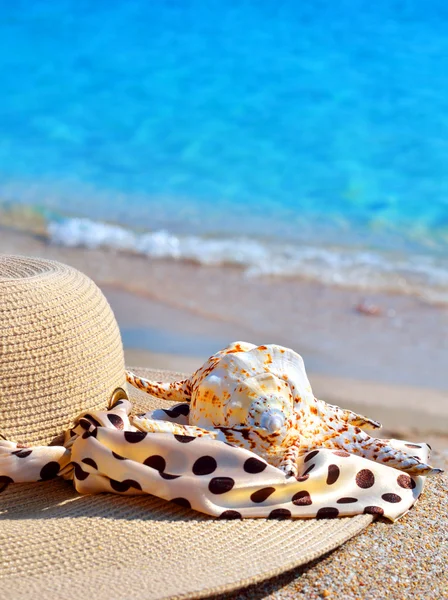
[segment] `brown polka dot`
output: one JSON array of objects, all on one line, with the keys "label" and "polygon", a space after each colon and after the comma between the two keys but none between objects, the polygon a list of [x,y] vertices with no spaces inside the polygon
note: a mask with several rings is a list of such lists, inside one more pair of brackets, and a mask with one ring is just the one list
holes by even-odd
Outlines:
[{"label": "brown polka dot", "polygon": [[355,498],[349,497],[343,497],[337,500],[338,505],[339,504],[344,504],[353,503],[359,501]]},{"label": "brown polka dot", "polygon": [[20,450],[12,452],[12,454],[18,457],[19,458],[25,458],[29,456],[32,452],[32,450]]},{"label": "brown polka dot", "polygon": [[336,518],[339,514],[339,510],[337,508],[329,507],[325,507],[319,509],[316,515],[316,519],[332,518]]},{"label": "brown polka dot", "polygon": [[335,483],[338,479],[340,474],[340,470],[338,466],[334,464],[332,464],[328,466],[328,472],[327,479],[326,481],[327,485],[331,485]]},{"label": "brown polka dot", "polygon": [[381,507],[377,506],[368,506],[364,508],[364,514],[381,515],[385,514],[384,513],[384,511]]},{"label": "brown polka dot", "polygon": [[402,498],[398,495],[393,493],[386,493],[381,496],[384,501],[391,503],[396,503],[401,502]]},{"label": "brown polka dot", "polygon": [[114,427],[120,430],[124,430],[124,422],[122,418],[118,415],[111,413],[107,414],[108,419]]},{"label": "brown polka dot", "polygon": [[397,477],[397,482],[399,486],[405,489],[413,489],[417,486],[415,482],[410,476],[405,474],[402,474]]},{"label": "brown polka dot", "polygon": [[350,453],[347,452],[343,450],[336,450],[338,451],[334,451],[333,454],[340,457],[350,457]]},{"label": "brown polka dot", "polygon": [[40,474],[40,479],[46,481],[44,480],[49,480],[54,478],[58,475],[60,468],[60,467],[59,463],[55,461],[52,461],[48,463],[41,469]]},{"label": "brown polka dot", "polygon": [[194,441],[196,438],[194,436],[180,435],[174,435],[175,438],[178,442],[183,443],[188,443]]},{"label": "brown polka dot", "polygon": [[276,491],[274,487],[266,487],[259,490],[258,490],[251,495],[250,498],[252,502],[259,503],[263,502]]},{"label": "brown polka dot", "polygon": [[221,519],[231,520],[238,519],[242,519],[242,515],[238,511],[232,510],[226,510],[218,517]]},{"label": "brown polka dot", "polygon": [[421,446],[416,444],[406,443],[405,446],[411,448],[419,448],[420,450]]},{"label": "brown polka dot", "polygon": [[221,494],[225,493],[229,491],[234,487],[235,483],[233,479],[229,477],[215,477],[210,480],[208,488],[211,493],[216,494]]},{"label": "brown polka dot", "polygon": [[292,502],[294,505],[301,506],[311,505],[312,504],[312,500],[308,491],[303,490],[295,494],[292,498]]},{"label": "brown polka dot", "polygon": [[267,466],[268,465],[264,462],[256,458],[251,457],[246,460],[243,467],[245,472],[253,474],[257,474],[265,470]]},{"label": "brown polka dot", "polygon": [[128,483],[129,483],[130,487],[134,488],[141,491],[142,489],[140,483],[135,480],[130,479],[125,481]]},{"label": "brown polka dot", "polygon": [[296,480],[299,482],[301,482],[305,481],[309,479],[309,475],[303,475],[299,476],[296,476]]},{"label": "brown polka dot", "polygon": [[115,458],[119,460],[126,460],[126,458],[118,454],[113,451],[112,450],[112,454],[114,457]]},{"label": "brown polka dot", "polygon": [[307,454],[304,460],[304,463],[306,463],[319,453],[318,449],[313,451]]},{"label": "brown polka dot", "polygon": [[77,463],[73,463],[74,469],[75,478],[80,481],[82,481],[88,478],[89,477],[89,473],[83,470],[81,466]]},{"label": "brown polka dot", "polygon": [[95,418],[91,415],[89,414],[87,414],[83,416],[84,417],[82,418],[87,420],[96,427],[101,427],[101,423]]},{"label": "brown polka dot", "polygon": [[313,465],[312,465],[306,469],[307,470],[303,473],[302,477],[307,476],[308,476],[308,475],[315,467],[314,463]]},{"label": "brown polka dot", "polygon": [[166,467],[166,462],[164,458],[162,456],[158,455],[153,455],[145,459],[145,460],[143,464],[152,468],[160,472],[164,471]]},{"label": "brown polka dot", "polygon": [[1,476],[0,477],[0,493],[4,491],[10,483],[14,483],[13,479],[12,478],[8,476],[3,475]]},{"label": "brown polka dot", "polygon": [[375,482],[375,478],[373,472],[368,469],[362,469],[357,473],[356,478],[356,484],[361,488],[365,489],[369,488],[373,486]]},{"label": "brown polka dot", "polygon": [[192,468],[193,473],[198,476],[208,475],[212,473],[216,470],[217,466],[217,462],[213,457],[209,456],[203,456],[196,460]]},{"label": "brown polka dot", "polygon": [[170,500],[174,503],[185,508],[191,509],[191,505],[189,501],[186,498],[180,497]]},{"label": "brown polka dot", "polygon": [[84,459],[82,459],[82,462],[90,466],[96,470],[98,470],[97,463],[92,459],[88,457]]},{"label": "brown polka dot", "polygon": [[140,485],[137,481],[130,479],[125,480],[121,482],[111,479],[110,480],[110,484],[113,490],[117,492],[123,493],[127,491],[132,487],[136,489],[140,490],[142,489]]},{"label": "brown polka dot", "polygon": [[146,432],[136,431],[135,432],[131,431],[126,431],[125,430],[124,435],[125,440],[129,443],[138,443],[145,439],[147,435],[147,433]]},{"label": "brown polka dot", "polygon": [[97,436],[98,427],[93,430],[91,431],[85,431],[83,435],[82,436],[83,439],[89,439],[87,438],[92,437],[96,438]]},{"label": "brown polka dot", "polygon": [[190,408],[188,404],[181,404],[177,406],[176,406],[172,409],[163,409],[163,413],[164,411],[168,417],[172,418],[177,418],[181,415],[185,416],[189,416]]},{"label": "brown polka dot", "polygon": [[283,509],[275,509],[269,514],[268,518],[271,519],[279,519],[277,520],[287,519],[291,517],[291,513],[289,510],[285,509],[281,508]]},{"label": "brown polka dot", "polygon": [[167,480],[171,480],[176,479],[180,477],[180,475],[175,475],[167,473],[161,472],[160,471],[160,475],[163,479]]}]

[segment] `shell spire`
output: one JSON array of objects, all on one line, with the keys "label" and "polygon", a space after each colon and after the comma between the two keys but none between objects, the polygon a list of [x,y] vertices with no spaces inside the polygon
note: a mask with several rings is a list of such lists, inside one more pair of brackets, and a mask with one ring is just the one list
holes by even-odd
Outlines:
[{"label": "shell spire", "polygon": [[169,383],[153,381],[140,377],[128,370],[126,373],[127,382],[139,389],[158,398],[174,401],[183,402],[190,402],[191,398],[191,384],[189,379]]}]

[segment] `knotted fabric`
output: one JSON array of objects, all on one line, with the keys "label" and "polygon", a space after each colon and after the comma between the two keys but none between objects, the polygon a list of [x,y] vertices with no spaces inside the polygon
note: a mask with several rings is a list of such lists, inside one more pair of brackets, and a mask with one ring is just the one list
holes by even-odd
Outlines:
[{"label": "knotted fabric", "polygon": [[[417,500],[423,489],[425,476],[412,477],[398,470],[349,453],[343,450],[315,449],[300,457],[297,477],[290,477],[248,450],[206,437],[181,436],[168,433],[148,433],[138,429],[131,416],[132,403],[121,398],[108,411],[97,411],[82,415],[74,427],[66,432],[60,445],[24,447],[10,441],[0,440],[0,492],[13,483],[47,480],[59,476],[73,481],[75,489],[82,494],[109,492],[128,495],[137,494],[151,494],[189,508],[220,518],[331,518],[364,514],[382,515],[393,521],[405,514]],[[187,424],[188,405],[181,404],[169,410],[160,409],[147,413],[148,418]],[[428,444],[389,440],[392,446],[424,462],[428,462],[429,450]]]}]

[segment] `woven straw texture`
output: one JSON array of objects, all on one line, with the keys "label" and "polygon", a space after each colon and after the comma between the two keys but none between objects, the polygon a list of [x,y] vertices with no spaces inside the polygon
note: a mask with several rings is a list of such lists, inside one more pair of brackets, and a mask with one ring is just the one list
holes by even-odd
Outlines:
[{"label": "woven straw texture", "polygon": [[[10,485],[0,497],[0,587],[2,600],[33,600],[37,598],[56,600],[66,596],[82,597],[86,589],[94,590],[95,600],[140,600],[170,598],[197,598],[234,590],[263,580],[310,561],[335,548],[365,528],[373,520],[370,515],[328,520],[298,520],[276,521],[262,519],[227,521],[220,521],[150,496],[125,497],[112,495],[78,496],[68,482],[56,480],[39,484]],[[137,412],[171,404],[150,397],[132,388],[128,392]],[[179,379],[183,375],[145,369],[133,369],[138,375],[165,381]]]},{"label": "woven straw texture", "polygon": [[[102,409],[115,388],[125,384],[123,353],[119,330],[114,316],[104,296],[96,285],[86,276],[73,268],[57,262],[18,256],[0,255],[0,434],[9,439],[29,445],[48,444],[66,428],[81,411]],[[34,419],[25,418],[25,414],[34,414]]]}]

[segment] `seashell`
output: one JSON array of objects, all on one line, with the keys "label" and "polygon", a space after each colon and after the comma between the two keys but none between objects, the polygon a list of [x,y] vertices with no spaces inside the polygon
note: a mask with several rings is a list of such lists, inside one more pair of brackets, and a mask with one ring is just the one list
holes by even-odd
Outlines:
[{"label": "seashell", "polygon": [[355,309],[358,313],[369,316],[380,316],[384,313],[380,306],[368,302],[364,300],[355,305]]},{"label": "seashell", "polygon": [[302,357],[292,350],[275,344],[257,346],[243,342],[236,342],[214,355],[188,379],[172,383],[153,382],[127,373],[128,382],[153,396],[190,404],[188,425],[162,421],[145,416],[133,418],[140,428],[152,432],[169,432],[182,435],[208,436],[252,451],[290,475],[297,476],[297,458],[313,449],[328,448],[347,451],[405,471],[413,475],[424,475],[440,471],[394,448],[385,440],[372,437],[362,429],[376,429],[382,426],[377,421],[319,400],[314,395],[306,373]]}]

